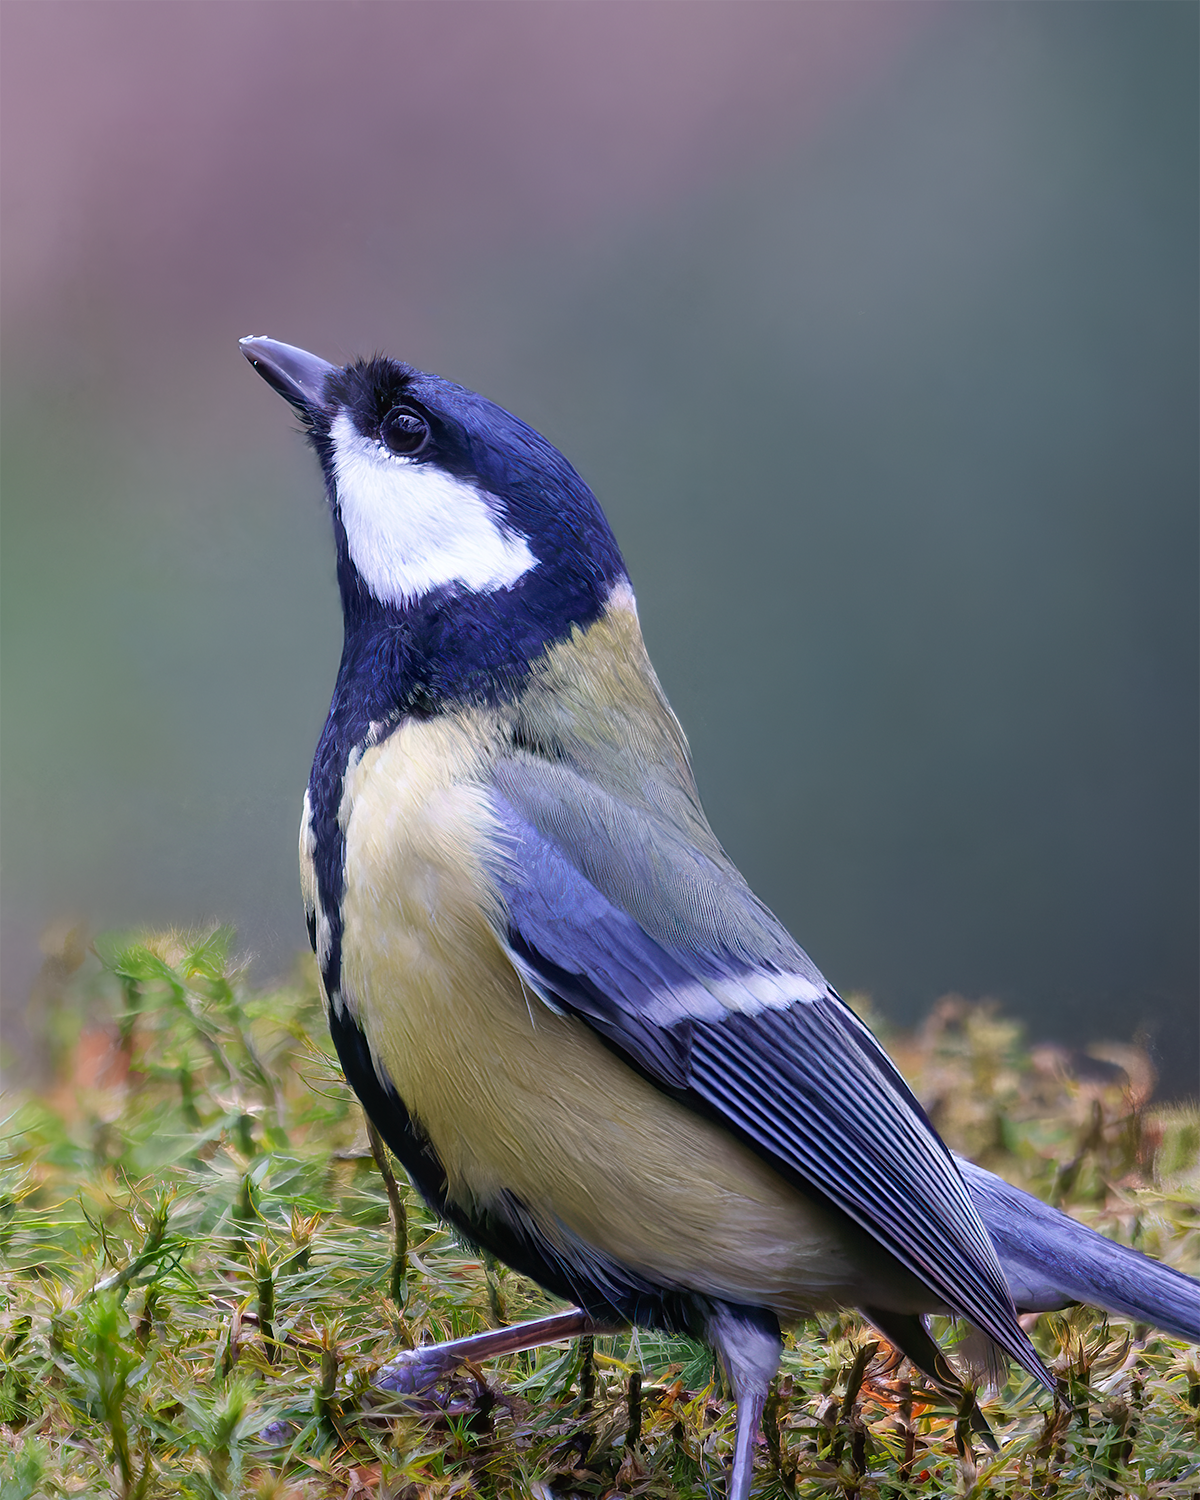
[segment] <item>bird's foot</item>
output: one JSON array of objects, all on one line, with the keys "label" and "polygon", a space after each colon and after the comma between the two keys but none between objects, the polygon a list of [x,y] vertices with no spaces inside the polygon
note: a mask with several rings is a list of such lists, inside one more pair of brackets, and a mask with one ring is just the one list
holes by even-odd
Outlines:
[{"label": "bird's foot", "polygon": [[373,1383],[381,1391],[406,1396],[420,1396],[428,1392],[465,1362],[478,1362],[579,1335],[599,1331],[596,1324],[582,1310],[573,1310],[444,1343],[423,1346],[403,1353],[379,1369]]},{"label": "bird's foot", "polygon": [[377,1371],[373,1384],[380,1391],[407,1396],[421,1396],[426,1394],[461,1364],[465,1357],[454,1351],[454,1343],[425,1346],[404,1352]]}]

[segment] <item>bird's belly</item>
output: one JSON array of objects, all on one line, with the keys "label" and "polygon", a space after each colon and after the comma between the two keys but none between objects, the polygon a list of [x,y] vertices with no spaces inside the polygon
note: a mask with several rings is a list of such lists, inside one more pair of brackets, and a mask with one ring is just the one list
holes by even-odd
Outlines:
[{"label": "bird's belly", "polygon": [[619,1059],[579,1020],[554,1012],[523,986],[494,933],[498,915],[482,859],[492,830],[486,791],[479,783],[447,781],[447,730],[433,725],[438,742],[401,733],[365,754],[348,779],[342,819],[346,834],[341,990],[383,1071],[429,1140],[446,1173],[449,1199],[470,1211],[516,1197],[544,1236],[569,1255],[571,1240],[580,1241],[658,1284],[772,1308],[787,1320],[823,1305],[869,1303],[912,1312],[931,1308],[930,1296],[883,1249],[840,1215],[806,1198],[730,1134],[663,1093]]}]

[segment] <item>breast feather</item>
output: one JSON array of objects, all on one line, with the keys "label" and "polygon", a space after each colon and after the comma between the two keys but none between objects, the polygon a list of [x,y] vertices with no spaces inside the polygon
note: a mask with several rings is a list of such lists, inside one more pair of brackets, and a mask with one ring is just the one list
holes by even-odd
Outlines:
[{"label": "breast feather", "polygon": [[341,813],[346,840],[342,990],[380,1067],[427,1134],[447,1173],[451,1199],[466,1204],[495,1204],[506,1192],[520,1199],[549,1237],[565,1231],[653,1279],[715,1296],[771,1304],[786,1318],[834,1301],[863,1300],[853,1228],[800,1194],[730,1134],[681,1106],[620,1061],[580,1020],[549,1011],[523,983],[501,945],[505,914],[488,875],[490,841],[500,834],[482,775],[502,736],[496,723],[481,716],[410,723],[360,757],[347,773]]}]

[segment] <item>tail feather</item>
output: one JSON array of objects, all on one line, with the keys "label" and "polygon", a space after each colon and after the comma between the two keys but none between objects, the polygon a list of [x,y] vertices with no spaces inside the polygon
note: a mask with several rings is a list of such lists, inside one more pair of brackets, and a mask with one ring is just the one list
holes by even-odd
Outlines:
[{"label": "tail feather", "polygon": [[1081,1302],[1146,1323],[1182,1339],[1200,1343],[1200,1282],[1186,1275],[1108,1239],[960,1156],[956,1161],[993,1242],[1019,1312],[1046,1311]]}]

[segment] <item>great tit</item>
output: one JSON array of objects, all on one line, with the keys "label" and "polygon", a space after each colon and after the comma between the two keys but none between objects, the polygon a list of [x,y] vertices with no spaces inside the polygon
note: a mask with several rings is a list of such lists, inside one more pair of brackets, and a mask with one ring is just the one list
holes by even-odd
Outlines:
[{"label": "great tit", "polygon": [[[947,1391],[958,1381],[925,1328],[928,1313],[964,1318],[1046,1387],[1054,1384],[1019,1323],[1012,1291],[1032,1308],[1088,1296],[1123,1311],[1147,1301],[1131,1263],[1162,1274],[1154,1322],[1199,1338],[1194,1283],[1117,1247],[1115,1271],[1088,1231],[951,1154],[883,1049],[730,862],[703,814],[682,733],[644,650],[630,578],[598,502],[568,461],[536,431],[480,395],[386,357],[336,367],[300,349],[257,336],[241,341],[244,356],[300,416],[321,464],[333,522],[344,623],[342,660],[304,803],[300,840],[303,897],[334,1041],[347,1078],[421,1194],[461,1234],[579,1308],[553,1329],[639,1324],[700,1337],[721,1355],[739,1408],[730,1500],[747,1500],[757,1426],[781,1350],[780,1329],[826,1307],[854,1306]],[[502,1331],[500,1347],[515,1347],[521,1330]]]}]

